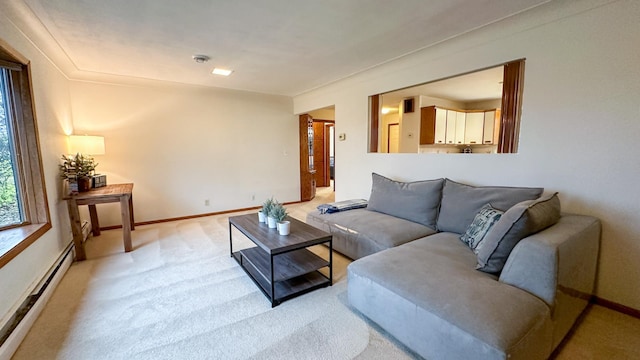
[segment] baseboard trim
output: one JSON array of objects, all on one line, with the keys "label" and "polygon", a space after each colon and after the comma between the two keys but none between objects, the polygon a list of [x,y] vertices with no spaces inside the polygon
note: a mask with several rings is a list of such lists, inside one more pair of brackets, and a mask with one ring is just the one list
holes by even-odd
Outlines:
[{"label": "baseboard trim", "polygon": [[[211,216],[228,214],[232,213],[252,210],[256,210],[261,208],[261,206],[255,206],[246,208],[234,209],[216,212],[206,213],[201,214],[178,217],[162,219],[140,222],[135,222],[134,226],[149,225],[182,220],[186,220],[198,218]],[[122,225],[116,225],[110,226],[100,227],[100,230],[109,230],[118,229],[122,228]],[[302,201],[295,201],[293,202],[286,202],[282,205],[290,205],[302,203]]]},{"label": "baseboard trim", "polygon": [[73,261],[73,244],[71,242],[34,290],[25,300],[16,313],[1,330],[0,338],[0,360],[10,360],[13,355],[42,311],[60,281],[66,273]]},{"label": "baseboard trim", "polygon": [[600,298],[594,295],[591,299],[591,303],[602,306],[609,309],[631,316],[640,319],[640,310],[629,307],[612,301]]}]

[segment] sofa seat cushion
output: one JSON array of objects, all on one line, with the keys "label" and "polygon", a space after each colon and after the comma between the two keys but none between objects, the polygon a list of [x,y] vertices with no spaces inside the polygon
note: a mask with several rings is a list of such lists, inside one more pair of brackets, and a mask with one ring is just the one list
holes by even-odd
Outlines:
[{"label": "sofa seat cushion", "polygon": [[354,261],[348,268],[348,293],[350,304],[408,346],[426,358],[545,358],[551,350],[551,331],[550,309],[542,300],[520,289],[497,281],[495,276],[475,270],[476,256],[454,233],[439,233]]},{"label": "sofa seat cushion", "polygon": [[333,234],[333,248],[351,258],[356,259],[435,233],[434,229],[414,222],[366,209],[357,209],[331,214],[322,214],[318,211],[311,212],[307,215],[306,222],[311,225]]}]

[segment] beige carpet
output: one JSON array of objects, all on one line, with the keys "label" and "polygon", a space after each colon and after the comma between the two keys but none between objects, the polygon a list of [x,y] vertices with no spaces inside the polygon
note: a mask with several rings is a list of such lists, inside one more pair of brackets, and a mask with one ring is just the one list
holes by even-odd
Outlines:
[{"label": "beige carpet", "polygon": [[[285,302],[274,308],[229,255],[229,245],[227,216],[214,216],[197,219],[137,227],[133,234],[134,252],[123,253],[120,230],[107,231],[87,242],[88,261],[74,263],[15,355],[15,359],[347,359],[357,358],[412,359],[411,355],[351,310],[347,304],[345,271],[348,260],[335,255],[334,285]],[[302,217],[313,204],[290,206],[292,216]],[[327,248],[317,246],[314,251],[327,256]],[[330,199],[325,190],[316,202]],[[241,237],[240,233],[234,232],[234,248]]]},{"label": "beige carpet", "polygon": [[[269,302],[229,255],[227,216],[222,215],[196,219],[138,227],[133,233],[134,252],[124,254],[120,230],[105,231],[100,237],[92,238],[87,242],[88,261],[74,263],[15,355],[14,359],[410,359],[415,357],[390,337],[349,308],[346,297],[346,266],[350,262],[339,254],[335,255],[334,285],[285,302],[272,310]],[[594,307],[559,353],[557,359],[625,359],[640,358],[640,320],[599,307]],[[324,188],[313,202],[288,206],[292,215],[301,219],[319,203],[331,201],[333,193]],[[318,247],[313,250],[326,255],[326,248]]]}]

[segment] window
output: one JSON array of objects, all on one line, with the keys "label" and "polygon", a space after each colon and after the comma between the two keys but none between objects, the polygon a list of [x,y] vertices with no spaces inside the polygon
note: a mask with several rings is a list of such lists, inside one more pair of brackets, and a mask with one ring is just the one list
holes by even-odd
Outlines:
[{"label": "window", "polygon": [[15,163],[15,147],[13,144],[13,139],[9,112],[8,91],[7,85],[8,73],[7,69],[0,69],[0,228],[17,225],[21,224],[23,219],[19,195],[16,184],[17,177]]},{"label": "window", "polygon": [[33,104],[30,73],[28,61],[0,40],[0,267],[2,267],[51,228],[50,219],[43,174],[37,127]]}]

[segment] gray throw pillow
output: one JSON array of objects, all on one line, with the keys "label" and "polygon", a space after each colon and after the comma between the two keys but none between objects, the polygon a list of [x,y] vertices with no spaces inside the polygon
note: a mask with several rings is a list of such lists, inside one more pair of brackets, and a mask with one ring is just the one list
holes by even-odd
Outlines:
[{"label": "gray throw pillow", "polygon": [[489,230],[484,239],[477,247],[477,269],[489,273],[499,273],[504,266],[510,253],[519,241],[524,238],[547,228],[557,223],[560,218],[560,202],[556,192],[534,200],[524,201],[517,204],[505,212],[497,223]]},{"label": "gray throw pillow", "polygon": [[486,204],[476,215],[473,221],[462,236],[459,238],[477,254],[476,249],[483,240],[491,227],[498,221],[504,212],[493,208],[490,204]]},{"label": "gray throw pillow", "polygon": [[444,179],[429,180],[412,182],[401,182],[392,180],[378,174],[372,172],[372,191],[367,208],[368,209],[418,223],[434,229],[436,228],[436,223]]},{"label": "gray throw pillow", "polygon": [[440,210],[437,221],[437,230],[460,234],[464,233],[473,220],[475,216],[485,204],[490,204],[496,209],[505,211],[521,201],[537,199],[543,192],[543,188],[505,187],[477,187],[455,182],[446,178],[444,186]]}]

